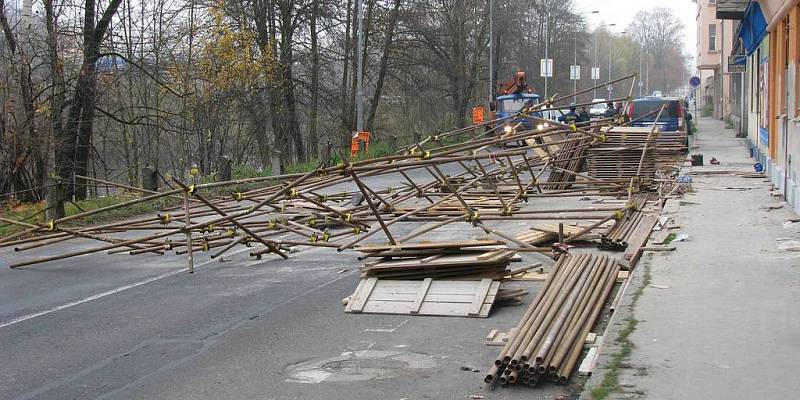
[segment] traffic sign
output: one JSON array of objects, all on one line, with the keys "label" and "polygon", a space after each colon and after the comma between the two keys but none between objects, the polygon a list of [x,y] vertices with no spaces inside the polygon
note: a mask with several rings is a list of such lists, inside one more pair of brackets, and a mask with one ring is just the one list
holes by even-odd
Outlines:
[{"label": "traffic sign", "polygon": [[701,82],[700,78],[696,76],[694,76],[690,78],[689,83],[693,88],[696,88],[700,86]]},{"label": "traffic sign", "polygon": [[592,80],[596,80],[600,79],[600,68],[598,67],[592,67],[591,70],[591,78]]},{"label": "traffic sign", "polygon": [[551,59],[540,59],[540,76],[543,77],[552,77],[553,75],[553,60]]},{"label": "traffic sign", "polygon": [[573,80],[580,80],[580,66],[578,65],[571,65],[570,68],[570,79]]}]

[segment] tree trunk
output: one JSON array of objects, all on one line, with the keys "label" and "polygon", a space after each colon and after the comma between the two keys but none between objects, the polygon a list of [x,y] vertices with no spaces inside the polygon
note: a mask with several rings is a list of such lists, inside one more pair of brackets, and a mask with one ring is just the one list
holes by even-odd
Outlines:
[{"label": "tree trunk", "polygon": [[[112,0],[95,26],[95,0],[85,0],[83,34],[83,61],[67,115],[66,127],[55,137],[56,141],[55,159],[57,174],[65,182],[71,182],[75,174],[85,175],[88,170],[89,150],[91,146],[96,88],[96,71],[95,64],[99,56],[99,45],[105,36],[108,27],[122,0]],[[76,178],[71,189],[77,199],[86,199],[86,181]]]},{"label": "tree trunk", "polygon": [[374,132],[374,122],[382,91],[388,66],[389,57],[391,52],[394,32],[401,3],[401,0],[394,0],[392,9],[386,32],[386,40],[380,62],[379,72],[375,91],[371,102],[368,116],[366,126],[367,131]]},{"label": "tree trunk", "polygon": [[315,158],[319,156],[317,131],[317,126],[319,95],[319,53],[317,39],[317,21],[319,14],[319,0],[312,0],[312,12],[310,20],[311,38],[311,102],[309,116],[309,149],[311,157]]},{"label": "tree trunk", "polygon": [[[353,18],[350,16],[352,15],[351,10],[352,0],[347,0],[346,8],[347,10],[345,23],[344,36],[343,63],[343,71],[340,90],[341,112],[341,123],[342,129],[347,135],[348,142],[349,140],[350,125],[349,120],[349,107],[347,86],[348,84],[348,74],[350,62],[350,31]],[[347,144],[346,140],[343,144]]]}]

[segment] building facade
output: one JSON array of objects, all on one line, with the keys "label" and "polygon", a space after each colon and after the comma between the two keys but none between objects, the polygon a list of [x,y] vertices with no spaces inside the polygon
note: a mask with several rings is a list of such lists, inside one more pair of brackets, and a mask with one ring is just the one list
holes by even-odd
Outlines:
[{"label": "building facade", "polygon": [[714,118],[721,119],[731,114],[731,102],[732,82],[730,74],[727,69],[727,56],[733,47],[735,33],[733,21],[716,18],[718,0],[693,0],[697,5],[696,24],[697,36],[696,51],[697,69],[696,74],[701,80],[701,84],[696,94],[698,110],[709,111]]},{"label": "building facade", "polygon": [[736,34],[738,40],[732,51],[732,55],[740,55],[747,60],[740,100],[746,115],[747,136],[754,158],[764,167],[776,190],[780,190],[787,201],[796,211],[800,212],[800,138],[800,43],[800,0],[750,0],[739,6],[739,14],[730,14],[731,18],[738,19],[739,25]]}]

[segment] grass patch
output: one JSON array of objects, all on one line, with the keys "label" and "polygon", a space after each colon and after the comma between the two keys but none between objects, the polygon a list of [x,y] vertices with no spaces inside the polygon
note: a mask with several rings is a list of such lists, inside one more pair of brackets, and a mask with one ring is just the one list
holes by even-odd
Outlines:
[{"label": "grass patch", "polygon": [[607,370],[600,384],[591,391],[592,400],[604,400],[612,393],[619,390],[619,374],[624,365],[625,360],[629,357],[635,347],[633,343],[630,339],[630,335],[636,330],[639,320],[636,319],[633,311],[644,290],[650,283],[652,278],[650,265],[652,258],[652,254],[648,254],[642,265],[644,272],[643,280],[642,284],[633,295],[629,308],[631,315],[624,320],[624,326],[620,331],[616,341],[619,345],[619,350],[612,355],[608,363]]},{"label": "grass patch", "polygon": [[[134,204],[129,206],[88,216],[67,224],[64,226],[80,226],[113,221],[148,212],[156,211],[179,203],[178,199],[162,198],[142,203]],[[0,208],[0,216],[5,218],[32,224],[45,224],[45,202],[11,205]],[[65,215],[69,216],[78,214],[85,211],[93,210],[118,204],[138,198],[138,195],[128,193],[77,201],[73,203],[69,202],[65,203]],[[0,237],[4,237],[28,228],[18,225],[0,222]]]},{"label": "grass patch", "polygon": [[[165,197],[154,200],[96,214],[65,224],[65,226],[80,226],[108,222],[156,211],[180,204],[180,199]],[[45,202],[21,204],[0,204],[0,217],[32,224],[45,224]],[[103,197],[97,197],[65,204],[65,215],[70,216],[84,212],[122,203],[140,197],[138,194],[122,193]],[[251,178],[272,176],[271,170],[267,169],[261,170],[248,165],[239,165],[232,168],[232,179],[237,180]],[[367,152],[352,159],[351,161],[359,161],[383,157],[393,154],[396,149],[391,148],[387,143],[376,142],[371,144]],[[204,195],[208,198],[214,198],[218,196],[226,196],[233,191],[247,191],[262,186],[264,182],[255,182],[232,187],[206,189]],[[319,160],[313,159],[306,162],[291,164],[284,169],[286,174],[310,172],[319,166]],[[29,228],[19,225],[0,222],[0,238],[22,231]],[[215,182],[214,175],[199,178],[198,183]],[[339,155],[331,155],[331,164],[335,165],[341,162]]]},{"label": "grass patch", "polygon": [[670,232],[663,241],[663,244],[666,245],[671,243],[677,236],[677,234],[673,232]]},{"label": "grass patch", "polygon": [[734,122],[731,116],[729,115],[728,115],[724,117],[725,129],[733,129],[735,126]]}]

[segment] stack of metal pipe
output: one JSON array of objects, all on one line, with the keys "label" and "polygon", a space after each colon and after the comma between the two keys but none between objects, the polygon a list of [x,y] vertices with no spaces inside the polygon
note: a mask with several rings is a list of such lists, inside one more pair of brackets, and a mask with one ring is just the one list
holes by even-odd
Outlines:
[{"label": "stack of metal pipe", "polygon": [[646,203],[646,199],[640,195],[632,199],[627,210],[624,214],[612,227],[607,233],[601,235],[600,242],[597,247],[602,250],[619,251],[626,251],[629,241],[641,220],[644,214],[640,211]]},{"label": "stack of metal pipe", "polygon": [[617,259],[605,255],[580,254],[561,257],[539,293],[526,312],[484,379],[487,384],[509,384],[520,383],[534,386],[546,379],[562,384],[567,382],[584,347],[585,339],[596,321],[615,282],[620,267]]}]

